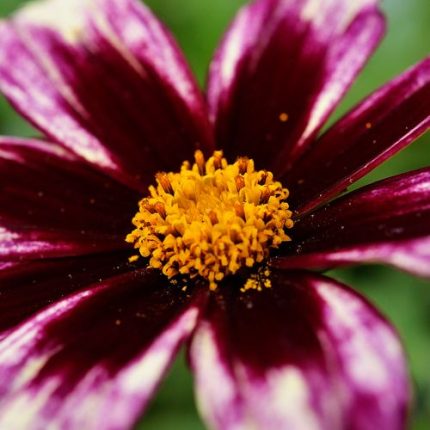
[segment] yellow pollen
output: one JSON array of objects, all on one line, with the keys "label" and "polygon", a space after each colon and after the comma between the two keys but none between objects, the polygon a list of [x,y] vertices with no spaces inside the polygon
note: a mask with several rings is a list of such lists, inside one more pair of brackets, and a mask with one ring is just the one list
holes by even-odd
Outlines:
[{"label": "yellow pollen", "polygon": [[138,260],[139,258],[139,256],[138,255],[134,255],[130,257],[129,258],[129,262],[132,263]]},{"label": "yellow pollen", "polygon": [[368,129],[372,128],[372,123],[371,122],[367,122],[366,124],[366,128]]},{"label": "yellow pollen", "polygon": [[246,281],[240,291],[243,292],[250,290],[262,291],[263,288],[271,288],[272,284],[270,278],[271,271],[266,267],[260,267],[257,272],[252,274]]},{"label": "yellow pollen", "polygon": [[279,115],[279,120],[282,122],[287,122],[289,118],[289,115],[287,113],[283,112]]},{"label": "yellow pollen", "polygon": [[[234,274],[244,267],[251,267],[262,262],[269,256],[270,248],[277,248],[284,242],[291,240],[285,230],[293,227],[292,214],[286,201],[290,192],[274,179],[272,172],[255,170],[253,160],[244,157],[229,165],[220,150],[206,161],[201,151],[196,151],[194,164],[184,162],[179,173],[157,173],[156,186],[149,186],[149,195],[139,202],[139,209],[132,221],[135,228],[126,238],[127,242],[132,243],[142,257],[149,259],[149,266],[161,270],[169,279],[181,274],[192,278],[199,277],[208,280],[210,289],[215,290],[217,286],[226,276]],[[248,279],[241,291],[271,286],[267,268]],[[129,261],[137,260],[134,255]]]}]

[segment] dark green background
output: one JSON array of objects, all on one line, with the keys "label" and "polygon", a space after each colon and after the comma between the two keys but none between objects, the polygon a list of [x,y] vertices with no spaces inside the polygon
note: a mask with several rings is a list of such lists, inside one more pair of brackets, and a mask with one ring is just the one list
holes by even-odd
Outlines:
[{"label": "dark green background", "polygon": [[[343,280],[366,294],[396,325],[406,346],[415,387],[415,403],[411,420],[413,430],[430,430],[430,283],[393,270],[377,266],[366,266],[333,272],[333,276]],[[334,116],[339,115],[371,91],[430,53],[430,0],[387,0],[382,4],[389,23],[387,37]],[[205,73],[212,53],[225,27],[244,0],[148,0],[147,4],[169,25],[185,52],[200,82],[204,82]],[[181,357],[177,362],[142,423],[137,427],[149,430],[185,430],[204,429],[197,415],[193,399],[191,378]],[[430,165],[430,134],[421,139],[359,183],[363,184],[387,176],[420,167]],[[32,131],[8,106],[4,100],[0,98],[0,134],[29,135]],[[4,16],[23,4],[22,0],[0,0],[0,14]]]}]

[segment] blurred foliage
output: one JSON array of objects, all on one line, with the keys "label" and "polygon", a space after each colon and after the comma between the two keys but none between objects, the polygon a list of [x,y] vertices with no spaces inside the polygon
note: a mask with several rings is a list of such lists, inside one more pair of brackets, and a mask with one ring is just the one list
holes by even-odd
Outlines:
[{"label": "blurred foliage", "polygon": [[[365,266],[331,272],[331,275],[355,287],[369,297],[396,326],[402,337],[408,353],[415,386],[415,400],[411,416],[411,427],[415,430],[428,430],[430,426],[430,289],[429,283],[384,267],[374,266]],[[386,38],[339,108],[333,116],[332,121],[371,91],[396,75],[428,54],[430,50],[430,0],[384,0],[383,7],[388,19],[388,30]],[[211,56],[226,26],[244,0],[187,0],[180,2],[176,0],[148,0],[147,3],[172,30],[185,52],[200,82],[204,83],[205,75]],[[137,428],[144,430],[191,430],[204,429],[197,415],[193,399],[191,378],[182,355],[176,363],[143,421]],[[430,165],[430,138],[428,134],[359,182],[358,186],[394,174]],[[4,100],[0,98],[0,133],[5,134],[27,136],[35,133],[12,110]],[[4,16],[25,2],[21,0],[0,0],[0,15]]]}]

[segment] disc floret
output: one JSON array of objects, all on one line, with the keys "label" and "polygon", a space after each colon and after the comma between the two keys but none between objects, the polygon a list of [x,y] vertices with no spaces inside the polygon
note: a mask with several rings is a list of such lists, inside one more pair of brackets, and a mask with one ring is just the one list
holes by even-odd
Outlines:
[{"label": "disc floret", "polygon": [[206,162],[202,151],[195,151],[195,163],[184,162],[179,173],[157,173],[156,178],[157,185],[149,187],[149,196],[142,199],[139,203],[139,210],[132,220],[135,228],[126,238],[127,242],[132,243],[142,257],[149,258],[149,266],[159,269],[170,279],[178,275],[186,275],[191,278],[200,277],[208,280],[211,289],[215,290],[218,284],[225,276],[234,274],[244,267],[251,267],[264,261],[268,256],[271,248],[276,248],[284,242],[291,240],[285,231],[293,226],[292,215],[287,202],[289,191],[273,178],[273,174],[265,170],[255,170],[253,160],[242,157],[232,164],[228,164],[221,151],[216,151]]}]

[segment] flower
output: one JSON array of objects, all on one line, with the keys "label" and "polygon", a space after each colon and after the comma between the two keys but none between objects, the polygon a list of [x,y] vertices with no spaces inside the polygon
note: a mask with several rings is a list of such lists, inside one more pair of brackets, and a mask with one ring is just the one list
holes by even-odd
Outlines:
[{"label": "flower", "polygon": [[[401,345],[393,328],[366,300],[343,285],[312,270],[364,262],[384,262],[421,276],[430,277],[430,168],[400,175],[339,197],[346,188],[428,129],[430,122],[430,59],[426,59],[371,95],[322,135],[318,132],[382,37],[385,25],[376,0],[257,0],[244,7],[231,25],[210,67],[206,103],[172,37],[143,4],[135,0],[45,0],[29,5],[0,25],[0,88],[16,109],[44,134],[44,139],[0,138],[0,428],[15,429],[53,428],[114,430],[131,427],[142,413],[179,347],[188,340],[190,363],[195,376],[198,407],[209,427],[223,429],[251,428],[304,430],[325,429],[404,429],[409,398],[409,383]],[[166,265],[175,254],[167,255],[159,236],[174,228],[176,244],[182,227],[194,245],[200,241],[187,224],[166,223],[168,210],[175,211],[185,200],[172,202],[178,189],[190,200],[186,180],[203,181],[218,196],[215,178],[220,166],[229,172],[222,180],[230,184],[227,209],[240,231],[234,246],[246,247],[244,237],[261,249],[251,256],[254,261],[238,258],[240,268],[218,272],[209,264],[195,277],[199,262],[190,247],[180,248],[186,255],[183,265]],[[254,160],[257,173],[268,168],[282,187],[269,182],[254,183],[255,197],[250,197],[246,176],[255,170],[241,171],[241,156]],[[180,216],[207,217],[213,227],[221,222],[219,214],[204,210]],[[258,219],[245,235],[246,203]],[[148,261],[138,257],[124,238],[132,232],[133,215],[137,231],[130,240]],[[179,171],[182,162],[195,154],[197,167]],[[279,222],[290,228],[286,187],[294,225],[285,237]],[[157,173],[158,185],[150,202],[147,191]],[[213,154],[214,172],[200,160]],[[261,211],[267,210],[279,220],[273,224]],[[147,243],[151,233],[158,246]],[[265,240],[258,226],[268,230]],[[155,230],[140,235],[150,225]]]}]

